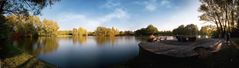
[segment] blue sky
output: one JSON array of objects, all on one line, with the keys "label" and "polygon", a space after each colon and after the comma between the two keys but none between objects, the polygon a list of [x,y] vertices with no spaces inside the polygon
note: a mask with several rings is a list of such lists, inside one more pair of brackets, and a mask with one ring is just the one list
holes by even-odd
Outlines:
[{"label": "blue sky", "polygon": [[151,24],[157,27],[160,31],[167,30],[171,30],[177,27],[182,24],[189,24],[193,23],[198,25],[200,27],[205,24],[200,21],[198,17],[200,14],[198,11],[199,5],[200,7],[200,2],[197,0],[60,0],[62,1],[58,2],[50,7],[45,8],[42,12],[41,19],[46,18],[46,19],[50,19],[55,21],[59,24],[60,28],[60,30],[70,30],[74,28],[77,28],[82,27],[88,29],[88,31],[93,31],[95,30],[97,26],[114,27],[118,28],[120,30],[136,30],[145,27],[150,24]]}]

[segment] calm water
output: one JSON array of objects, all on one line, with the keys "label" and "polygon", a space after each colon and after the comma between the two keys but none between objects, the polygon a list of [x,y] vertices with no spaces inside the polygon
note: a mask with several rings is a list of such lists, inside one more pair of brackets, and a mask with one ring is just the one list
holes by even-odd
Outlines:
[{"label": "calm water", "polygon": [[139,49],[138,44],[144,38],[140,38],[131,36],[115,37],[111,38],[103,37],[98,37],[91,36],[87,37],[41,37],[37,39],[34,39],[24,38],[20,40],[14,42],[15,45],[20,48],[26,52],[35,56],[40,59],[52,64],[56,65],[62,68],[105,68],[109,67],[124,68],[126,67],[131,68],[156,68],[160,67],[165,68],[239,68],[239,48],[235,48],[235,46],[239,46],[237,45],[232,46],[230,45],[224,46],[222,50],[216,53],[210,54],[208,57],[204,58],[191,57],[185,58],[179,58],[171,57],[160,55],[156,55],[144,54],[140,53]]},{"label": "calm water", "polygon": [[133,58],[138,55],[139,51],[138,44],[140,41],[136,38],[132,36],[118,37],[111,38],[103,37],[98,37],[91,36],[87,37],[41,37],[36,40],[25,38],[27,39],[22,39],[13,43],[16,45],[20,48],[33,55],[38,57],[40,59],[60,67],[103,67],[123,62]]}]

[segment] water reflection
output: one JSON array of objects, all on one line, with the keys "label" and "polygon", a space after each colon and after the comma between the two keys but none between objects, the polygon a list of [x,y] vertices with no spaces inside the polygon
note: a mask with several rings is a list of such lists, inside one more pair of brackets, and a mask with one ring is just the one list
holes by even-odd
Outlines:
[{"label": "water reflection", "polygon": [[40,37],[39,40],[39,42],[37,46],[35,47],[36,51],[40,51],[40,53],[44,53],[45,54],[50,53],[57,50],[58,46],[59,46],[58,39],[57,37]]},{"label": "water reflection", "polygon": [[124,36],[120,37],[97,37],[93,36],[83,37],[79,37],[74,36],[76,37],[39,37],[38,39],[34,39],[26,38],[16,41],[15,40],[15,45],[20,48],[26,52],[35,56],[40,59],[58,66],[60,67],[67,68],[72,67],[87,68],[102,67],[122,62],[132,58],[138,55],[138,45],[137,47],[138,42],[136,41],[135,37],[131,36],[127,37]]},{"label": "water reflection", "polygon": [[116,37],[108,37],[100,36],[96,36],[95,39],[96,43],[100,46],[106,45],[109,44],[114,45],[116,40]]},{"label": "water reflection", "polygon": [[41,53],[45,54],[50,53],[57,50],[59,43],[58,45],[58,41],[57,37],[41,37],[37,38],[33,39],[35,38],[24,38],[20,40],[15,41],[14,45],[15,43],[15,45],[23,50],[24,50],[24,51],[36,56],[40,54]]},{"label": "water reflection", "polygon": [[79,44],[77,43],[82,44],[83,44],[87,42],[87,37],[85,36],[72,36],[73,44]]},{"label": "water reflection", "polygon": [[12,43],[19,48],[23,49],[25,51],[31,53],[29,54],[34,54],[34,53],[33,45],[37,44],[35,43],[39,41],[37,39],[39,38],[23,38],[19,40],[16,40]]}]

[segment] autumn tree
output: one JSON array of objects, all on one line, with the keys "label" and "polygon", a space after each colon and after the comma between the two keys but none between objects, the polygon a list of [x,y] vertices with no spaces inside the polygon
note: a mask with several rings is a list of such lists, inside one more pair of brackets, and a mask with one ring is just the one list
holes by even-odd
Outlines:
[{"label": "autumn tree", "polygon": [[213,32],[215,32],[217,30],[213,27],[215,26],[206,25],[208,26],[205,26],[201,27],[200,31],[200,35],[207,36],[212,36]]},{"label": "autumn tree", "polygon": [[72,33],[73,36],[78,36],[78,32],[76,28],[73,28]]},{"label": "autumn tree", "polygon": [[42,35],[48,36],[52,36],[57,35],[57,31],[59,28],[59,27],[55,21],[44,19],[42,23],[42,25],[41,29]]},{"label": "autumn tree", "polygon": [[34,16],[30,16],[14,15],[10,15],[12,16],[7,16],[6,19],[6,23],[9,28],[9,32],[13,35],[17,35],[18,34],[20,36],[29,36],[27,37],[37,36],[38,34],[38,32],[41,26],[41,22],[39,18],[40,17]]},{"label": "autumn tree", "polygon": [[98,27],[97,28],[95,31],[96,36],[102,36],[113,37],[119,34],[119,32],[116,28],[112,27],[112,28],[101,27],[102,26]]},{"label": "autumn tree", "polygon": [[87,36],[88,34],[87,30],[81,27],[79,28],[78,29],[78,35],[81,36]]},{"label": "autumn tree", "polygon": [[44,8],[50,5],[52,5],[56,2],[60,0],[1,0],[0,3],[0,34],[1,32],[0,37],[0,39],[7,39],[7,38],[9,35],[9,29],[12,28],[7,25],[6,25],[5,21],[6,23],[6,17],[4,16],[13,15],[11,14],[20,15],[27,16],[32,15],[36,15],[40,14],[40,11]]}]

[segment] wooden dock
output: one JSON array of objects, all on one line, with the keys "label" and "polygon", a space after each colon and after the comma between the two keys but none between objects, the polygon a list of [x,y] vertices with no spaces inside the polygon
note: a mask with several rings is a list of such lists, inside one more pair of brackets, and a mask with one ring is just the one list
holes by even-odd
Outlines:
[{"label": "wooden dock", "polygon": [[152,53],[155,54],[165,55],[175,57],[187,57],[199,55],[202,55],[202,50],[208,52],[206,53],[211,53],[219,51],[221,49],[222,43],[224,41],[217,39],[202,39],[198,40],[194,42],[178,42],[175,40],[169,40],[154,42],[143,42],[139,43],[140,50],[141,49],[143,49],[143,51],[147,51]]}]

